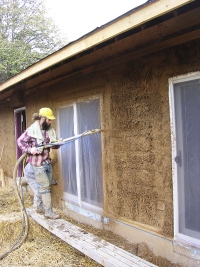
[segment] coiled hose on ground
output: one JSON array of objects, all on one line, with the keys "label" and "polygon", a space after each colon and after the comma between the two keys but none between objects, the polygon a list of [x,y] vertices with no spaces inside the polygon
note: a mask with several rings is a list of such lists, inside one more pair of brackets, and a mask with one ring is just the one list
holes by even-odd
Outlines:
[{"label": "coiled hose on ground", "polygon": [[17,183],[17,171],[18,167],[22,160],[26,157],[26,153],[24,153],[17,161],[14,168],[13,173],[14,189],[20,205],[20,208],[22,216],[22,230],[19,236],[15,242],[10,249],[1,255],[0,256],[0,260],[1,260],[5,257],[11,252],[18,248],[22,245],[26,238],[28,233],[28,216],[25,209],[24,204],[20,196],[20,195]]}]

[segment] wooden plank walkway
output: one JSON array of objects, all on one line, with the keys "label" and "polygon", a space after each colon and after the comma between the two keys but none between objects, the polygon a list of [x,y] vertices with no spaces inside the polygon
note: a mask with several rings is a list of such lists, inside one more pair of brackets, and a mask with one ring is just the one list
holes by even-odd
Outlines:
[{"label": "wooden plank walkway", "polygon": [[79,227],[78,227],[63,219],[52,220],[50,219],[46,219],[43,215],[36,213],[34,209],[27,209],[27,214],[34,220],[39,224],[58,237],[70,245],[83,253],[97,262],[103,266],[108,267],[157,267],[157,266],[142,259],[114,245],[104,240],[103,240],[92,234],[87,232]]}]

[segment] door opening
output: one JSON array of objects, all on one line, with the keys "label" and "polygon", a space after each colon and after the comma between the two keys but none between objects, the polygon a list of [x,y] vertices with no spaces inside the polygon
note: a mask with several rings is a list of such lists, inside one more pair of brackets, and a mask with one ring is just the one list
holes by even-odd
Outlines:
[{"label": "door opening", "polygon": [[[26,128],[26,113],[25,108],[19,108],[14,111],[15,129],[15,133],[16,151],[16,156],[18,160],[22,154],[22,153],[21,149],[17,146],[17,140],[25,130]],[[22,177],[22,169],[23,165],[22,161],[21,164],[19,166],[17,175],[20,177],[21,175]]]},{"label": "door opening", "polygon": [[173,153],[174,179],[175,189],[174,193],[175,209],[174,215],[175,221],[175,237],[196,245],[200,245],[200,176],[200,75],[194,75],[191,77],[187,77],[171,81],[172,118],[173,130],[172,128],[173,137],[172,141]]}]

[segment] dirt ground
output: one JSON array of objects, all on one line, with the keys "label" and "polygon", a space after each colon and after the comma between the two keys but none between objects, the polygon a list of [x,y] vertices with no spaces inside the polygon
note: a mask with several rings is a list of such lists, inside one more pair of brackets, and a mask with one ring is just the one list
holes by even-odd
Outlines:
[{"label": "dirt ground", "polygon": [[[30,266],[45,267],[49,266],[56,267],[62,267],[66,266],[77,267],[86,267],[102,266],[95,262],[47,231],[36,223],[31,219],[29,219],[29,232],[26,240],[21,247],[7,255],[4,259],[0,260],[0,266],[5,267],[13,267],[17,266],[21,267]],[[13,188],[4,188],[0,187],[0,230],[1,234],[0,239],[0,257],[4,252],[8,251],[13,244],[17,239],[21,231],[21,214],[18,201],[15,192]],[[160,267],[181,267],[180,265],[174,264],[163,258],[154,256],[145,243],[133,244],[127,241],[127,240],[108,231],[94,229],[93,227],[77,223],[69,218],[65,217],[60,210],[62,218],[63,218],[77,225],[87,231],[94,234],[99,237],[150,262],[151,262]],[[24,196],[25,207],[32,207],[32,197],[26,192]]]}]

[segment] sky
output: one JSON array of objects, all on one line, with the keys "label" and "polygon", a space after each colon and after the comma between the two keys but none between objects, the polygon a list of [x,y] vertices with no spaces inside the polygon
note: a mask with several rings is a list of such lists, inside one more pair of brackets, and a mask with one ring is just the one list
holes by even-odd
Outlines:
[{"label": "sky", "polygon": [[64,37],[65,35],[69,42],[73,41],[77,39],[98,27],[103,25],[132,9],[148,1],[146,0],[97,0],[44,0],[48,12],[48,16],[52,18],[54,22],[59,28]]}]

